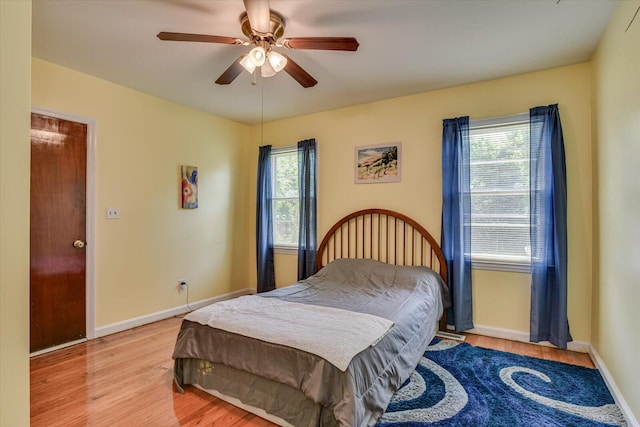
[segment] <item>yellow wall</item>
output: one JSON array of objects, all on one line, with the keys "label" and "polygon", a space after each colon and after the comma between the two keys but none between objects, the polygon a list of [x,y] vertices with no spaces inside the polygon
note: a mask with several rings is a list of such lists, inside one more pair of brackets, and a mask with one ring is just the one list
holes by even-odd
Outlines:
[{"label": "yellow wall", "polygon": [[29,141],[30,117],[30,104],[31,0],[18,2],[0,1],[0,104],[0,323],[0,426],[23,426],[29,424],[29,229],[30,148]]},{"label": "yellow wall", "polygon": [[640,420],[640,372],[638,358],[640,351],[640,317],[637,310],[640,296],[640,176],[638,169],[640,162],[640,60],[640,23],[637,16],[630,28],[625,32],[640,4],[638,0],[620,2],[599,47],[593,62],[594,76],[595,115],[597,123],[595,138],[598,157],[598,178],[597,187],[600,249],[597,258],[599,275],[595,277],[594,296],[594,324],[592,342],[636,417]]},{"label": "yellow wall", "polygon": [[[587,63],[576,65],[341,109],[265,123],[263,143],[276,146],[291,145],[302,139],[315,137],[319,145],[319,193],[318,232],[320,236],[338,219],[351,211],[368,207],[389,208],[406,214],[423,224],[439,239],[441,216],[441,149],[442,119],[465,115],[474,119],[528,112],[530,107],[559,103],[565,138],[568,174],[569,258],[569,319],[574,340],[590,341],[592,238],[591,67]],[[474,319],[476,324],[528,333],[529,293],[529,277],[523,274],[476,271],[474,275]],[[382,184],[353,184],[354,150],[356,146],[397,141],[402,143],[402,182]],[[296,280],[295,256],[276,255],[276,280],[280,287]],[[250,170],[255,172],[260,133],[255,130],[259,125],[253,129],[254,148],[249,158],[251,162]],[[255,190],[248,188],[248,203],[255,207]],[[253,231],[254,211],[253,207],[249,224]],[[255,279],[255,261],[250,272]]]},{"label": "yellow wall", "polygon": [[[244,227],[244,200],[241,196],[247,174],[245,158],[249,127],[171,103],[103,80],[34,58],[33,63],[32,102],[35,106],[95,119],[97,148],[96,231],[96,327],[102,326],[186,304],[186,294],[177,292],[178,281],[185,278],[189,284],[189,298],[191,302],[227,293],[248,287],[244,257],[249,239]],[[192,210],[180,209],[180,168],[182,164],[198,166],[199,176],[199,208]],[[106,207],[120,208],[120,220],[106,220]]]}]

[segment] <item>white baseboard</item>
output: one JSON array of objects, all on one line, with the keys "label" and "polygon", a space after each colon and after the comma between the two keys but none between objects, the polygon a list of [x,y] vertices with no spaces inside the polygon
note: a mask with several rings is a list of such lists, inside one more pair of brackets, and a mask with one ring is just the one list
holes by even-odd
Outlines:
[{"label": "white baseboard", "polygon": [[186,313],[193,310],[209,305],[213,303],[234,298],[240,296],[255,293],[255,291],[250,289],[244,289],[215,297],[190,303],[188,307],[184,305],[122,321],[99,327],[95,329],[94,337],[97,338],[119,332],[150,323]]},{"label": "white baseboard", "polygon": [[[505,339],[550,347],[555,347],[554,345],[546,341],[542,342],[534,343],[529,342],[529,333],[527,332],[518,331],[476,324],[474,328],[464,332],[492,337]],[[589,353],[590,343],[578,341],[572,341],[567,344],[567,349],[573,351],[584,353]]]},{"label": "white baseboard", "polygon": [[53,347],[51,347],[41,350],[30,353],[29,357],[33,357],[48,353],[68,347],[81,343],[86,342],[88,338],[84,338],[82,339],[76,340],[58,345]]},{"label": "white baseboard", "polygon": [[626,401],[622,395],[606,366],[598,353],[594,347],[590,345],[589,348],[589,354],[599,372],[602,376],[609,390],[613,397],[616,404],[623,414],[629,427],[640,427],[640,424],[633,414]]}]

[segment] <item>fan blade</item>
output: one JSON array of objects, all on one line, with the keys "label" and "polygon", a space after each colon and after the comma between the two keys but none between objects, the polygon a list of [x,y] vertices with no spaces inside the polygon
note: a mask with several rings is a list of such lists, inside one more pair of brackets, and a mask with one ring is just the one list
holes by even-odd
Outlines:
[{"label": "fan blade", "polygon": [[318,83],[315,79],[289,57],[287,57],[287,63],[284,69],[288,74],[296,80],[299,84],[305,88],[313,87]]},{"label": "fan blade", "polygon": [[270,32],[271,28],[271,24],[269,2],[268,0],[243,0],[251,28],[259,33],[266,34]]},{"label": "fan blade", "polygon": [[358,49],[359,43],[355,38],[349,37],[299,37],[295,38],[283,39],[282,44],[285,47],[291,49],[303,49],[326,50],[355,51]]},{"label": "fan blade", "polygon": [[214,83],[221,85],[226,85],[232,83],[233,81],[244,69],[240,63],[240,62],[246,55],[241,56],[232,64],[223,73]]},{"label": "fan blade", "polygon": [[236,38],[220,36],[210,35],[191,34],[183,33],[161,32],[156,36],[161,40],[166,41],[176,41],[199,42],[213,43],[230,44],[242,44],[241,40]]}]

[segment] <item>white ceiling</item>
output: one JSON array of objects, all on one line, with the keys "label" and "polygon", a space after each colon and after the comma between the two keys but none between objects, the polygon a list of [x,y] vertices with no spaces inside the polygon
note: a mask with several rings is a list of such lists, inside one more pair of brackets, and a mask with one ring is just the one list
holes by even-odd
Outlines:
[{"label": "white ceiling", "polygon": [[590,59],[616,5],[614,0],[270,0],[270,8],[284,15],[286,22],[285,37],[318,36],[353,36],[361,44],[357,52],[291,50],[286,53],[319,81],[315,87],[305,89],[284,72],[252,86],[250,74],[243,72],[231,85],[219,86],[213,81],[249,47],[215,44],[161,41],[155,37],[159,31],[207,34],[244,38],[238,20],[244,8],[242,0],[83,0],[33,0],[33,56],[171,101],[247,124],[273,120],[491,79],[586,61]]}]

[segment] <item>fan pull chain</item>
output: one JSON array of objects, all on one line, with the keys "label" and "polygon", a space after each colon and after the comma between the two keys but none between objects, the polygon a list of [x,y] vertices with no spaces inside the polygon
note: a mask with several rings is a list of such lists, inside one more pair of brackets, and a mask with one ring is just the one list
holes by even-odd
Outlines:
[{"label": "fan pull chain", "polygon": [[[264,144],[264,79],[261,79],[261,131],[261,146],[265,145]],[[254,77],[255,79],[255,74]]]}]

